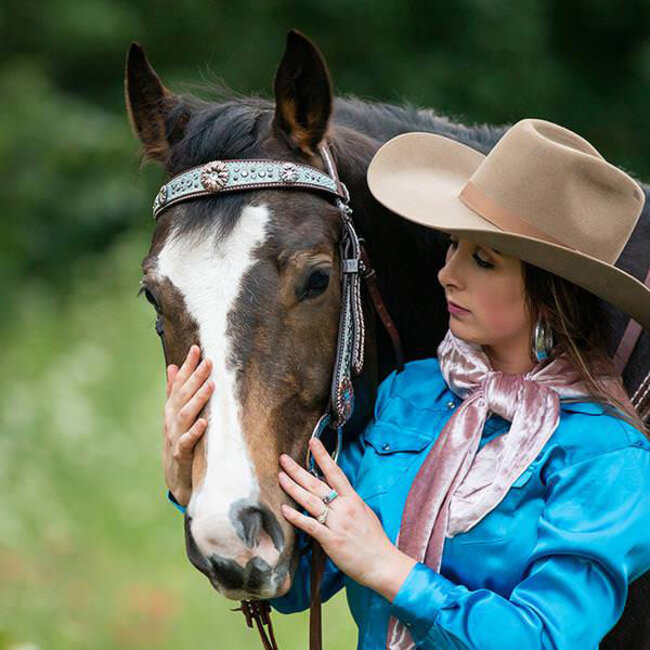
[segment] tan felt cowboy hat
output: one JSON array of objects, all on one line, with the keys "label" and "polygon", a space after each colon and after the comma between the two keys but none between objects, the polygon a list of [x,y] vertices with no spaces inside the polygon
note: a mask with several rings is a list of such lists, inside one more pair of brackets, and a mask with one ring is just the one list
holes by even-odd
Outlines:
[{"label": "tan felt cowboy hat", "polygon": [[541,119],[524,119],[512,126],[486,156],[459,142],[431,133],[406,133],[391,139],[377,151],[368,168],[368,184],[374,197],[390,210],[417,223],[466,238],[554,273],[588,290],[619,308],[650,330],[650,289],[630,275],[614,266],[640,215],[645,199],[644,192],[636,181],[615,166],[607,162],[589,142],[566,128]]}]

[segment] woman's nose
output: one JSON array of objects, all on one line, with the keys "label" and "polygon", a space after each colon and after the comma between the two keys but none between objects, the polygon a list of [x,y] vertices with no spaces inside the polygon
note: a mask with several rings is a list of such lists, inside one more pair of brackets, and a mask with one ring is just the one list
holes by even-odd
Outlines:
[{"label": "woman's nose", "polygon": [[447,256],[445,264],[438,272],[438,280],[442,287],[445,288],[450,287],[461,288],[462,281],[458,262],[458,250],[451,251]]}]

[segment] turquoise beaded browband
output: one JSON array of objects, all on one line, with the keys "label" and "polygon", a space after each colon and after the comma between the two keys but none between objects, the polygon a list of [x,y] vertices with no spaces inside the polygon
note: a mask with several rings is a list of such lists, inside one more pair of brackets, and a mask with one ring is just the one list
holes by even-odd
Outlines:
[{"label": "turquoise beaded browband", "polygon": [[155,220],[163,210],[179,202],[208,195],[220,194],[225,192],[271,188],[299,188],[327,192],[347,203],[350,197],[344,184],[316,168],[308,165],[283,161],[266,159],[264,160],[217,160],[195,167],[175,176],[160,188],[153,205],[153,215]]}]

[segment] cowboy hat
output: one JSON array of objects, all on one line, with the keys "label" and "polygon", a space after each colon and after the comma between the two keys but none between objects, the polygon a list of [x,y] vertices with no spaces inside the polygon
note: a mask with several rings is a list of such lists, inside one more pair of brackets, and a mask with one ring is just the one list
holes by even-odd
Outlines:
[{"label": "cowboy hat", "polygon": [[614,265],[636,225],[645,201],[645,195],[639,184],[623,171],[606,161],[589,142],[566,128],[541,119],[524,119],[513,125],[486,156],[452,139],[435,134],[415,132],[399,135],[381,146],[370,163],[367,178],[370,191],[380,203],[400,216],[428,227],[466,238],[551,272],[584,288],[614,305],[650,330],[650,288]]}]

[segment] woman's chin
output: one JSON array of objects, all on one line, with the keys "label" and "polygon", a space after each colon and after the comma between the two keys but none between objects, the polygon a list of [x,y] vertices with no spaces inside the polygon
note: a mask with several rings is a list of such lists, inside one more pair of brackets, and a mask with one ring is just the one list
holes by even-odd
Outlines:
[{"label": "woman's chin", "polygon": [[482,338],[475,328],[450,314],[449,324],[449,328],[453,334],[453,335],[462,340],[471,343],[482,344]]}]

